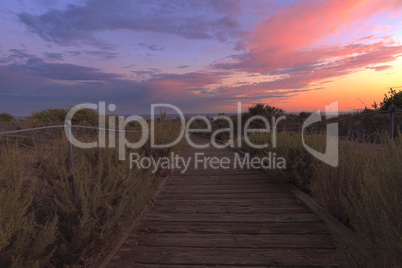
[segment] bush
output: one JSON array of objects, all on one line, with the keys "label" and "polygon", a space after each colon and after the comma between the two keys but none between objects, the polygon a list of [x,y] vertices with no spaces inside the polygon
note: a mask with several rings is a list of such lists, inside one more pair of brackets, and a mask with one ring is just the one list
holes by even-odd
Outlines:
[{"label": "bush", "polygon": [[[93,126],[98,126],[99,122],[99,113],[96,111],[92,109],[87,108],[83,108],[83,109],[78,110],[74,115],[72,119],[72,124],[76,125]],[[104,122],[107,122],[106,117],[105,119],[106,121]]]},{"label": "bush", "polygon": [[[32,113],[31,118],[30,118],[34,123],[35,126],[44,126],[51,125],[64,124],[68,111],[67,109],[58,108],[56,109],[50,108],[52,109],[48,109]],[[99,122],[99,114],[95,110],[87,108],[82,108],[76,112],[71,120],[73,125],[97,126]]]},{"label": "bush", "polygon": [[0,116],[0,122],[10,122],[15,121],[15,118],[11,115],[8,113],[1,113]]},{"label": "bush", "polygon": [[67,114],[67,110],[65,109],[59,108],[55,109],[51,108],[49,109],[48,109],[32,113],[30,119],[34,121],[37,125],[43,126],[52,125],[63,124],[64,121]]}]

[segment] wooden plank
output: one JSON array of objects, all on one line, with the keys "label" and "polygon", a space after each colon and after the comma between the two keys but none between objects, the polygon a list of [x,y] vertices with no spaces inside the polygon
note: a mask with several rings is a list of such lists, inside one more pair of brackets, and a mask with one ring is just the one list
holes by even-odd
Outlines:
[{"label": "wooden plank", "polygon": [[163,247],[149,247],[139,246],[126,248],[123,246],[118,257],[121,263],[128,264],[138,263],[139,264],[154,264],[211,265],[245,265],[249,266],[254,265],[281,266],[300,266],[313,264],[316,266],[335,266],[339,265],[339,261],[336,250],[331,249],[318,249],[308,248],[302,249],[280,248],[274,248],[269,250],[263,249],[245,249],[223,248],[201,248],[183,247],[179,248]]},{"label": "wooden plank", "polygon": [[[214,265],[212,264],[207,266],[203,265],[184,265],[156,264],[146,264],[142,263],[140,267],[147,268],[197,268],[207,268],[214,267],[235,268],[239,268],[239,266],[225,265],[224,266],[220,265]],[[120,268],[128,264],[120,263],[116,260],[117,261],[108,267],[115,267]],[[291,266],[294,268],[310,268],[314,267],[316,268],[318,266]],[[253,265],[252,268],[267,268],[267,266],[257,266]],[[284,266],[274,266],[277,268],[284,268]],[[130,265],[129,265],[131,267],[135,267]],[[139,266],[134,266],[137,267]]]},{"label": "wooden plank", "polygon": [[174,206],[162,204],[163,205],[158,205],[157,209],[158,213],[190,213],[192,212],[200,214],[206,213],[227,214],[247,214],[268,213],[272,214],[295,213],[307,213],[311,211],[304,206],[298,205],[284,206],[282,205],[274,207],[262,206],[252,206],[248,205],[240,206],[233,206],[228,205],[220,206],[194,206],[184,204],[180,206]]},{"label": "wooden plank", "polygon": [[253,235],[266,234],[306,234],[327,233],[329,232],[323,222],[284,222],[280,223],[268,222],[261,223],[255,222],[238,224],[234,222],[217,222],[213,221],[209,222],[195,222],[191,221],[185,222],[174,221],[162,223],[158,221],[143,221],[138,230],[142,232],[165,233],[204,233],[227,234],[249,234]]},{"label": "wooden plank", "polygon": [[[217,178],[225,176],[230,176],[234,177],[243,178],[244,180],[244,176],[249,175],[262,175],[259,173],[253,173],[253,171],[249,171],[251,172],[251,174],[245,173],[232,173],[228,174],[216,173],[212,173],[208,175],[211,178]],[[184,172],[183,174],[179,172],[181,171],[176,170],[174,172],[175,175],[174,176],[178,178],[179,177],[199,177],[203,175],[205,175],[205,171],[203,172],[196,172],[188,173]]]},{"label": "wooden plank", "polygon": [[176,173],[180,173],[185,176],[197,176],[204,175],[207,171],[209,176],[232,176],[230,175],[237,176],[241,176],[246,175],[251,173],[248,172],[254,172],[254,174],[260,174],[259,172],[255,172],[255,170],[249,169],[205,169],[201,168],[195,169],[191,167],[181,173],[182,169],[177,169]]},{"label": "wooden plank", "polygon": [[264,187],[235,187],[230,186],[226,187],[221,187],[213,186],[209,185],[209,187],[205,188],[199,186],[194,188],[180,187],[167,187],[164,191],[165,194],[232,194],[255,193],[267,193],[265,194],[274,193],[282,193],[281,189],[275,189]]},{"label": "wooden plank", "polygon": [[125,246],[128,248],[130,244],[134,246],[138,245],[141,246],[174,247],[221,248],[304,248],[335,248],[329,234],[308,234],[300,235],[262,234],[258,235],[240,234],[199,234],[177,233],[138,233],[128,238]]},{"label": "wooden plank", "polygon": [[210,180],[225,179],[233,179],[234,181],[239,180],[260,179],[265,181],[268,183],[273,183],[277,184],[281,182],[279,182],[274,180],[270,181],[269,177],[264,173],[250,171],[246,174],[240,174],[230,175],[212,176],[203,174],[199,174],[198,176],[194,178],[194,176],[190,177],[186,174],[182,174],[178,172],[174,172],[174,177],[171,179],[178,180],[197,179],[201,180],[205,180],[212,179]]},{"label": "wooden plank", "polygon": [[257,186],[257,185],[261,186],[275,186],[280,187],[283,191],[283,188],[280,184],[267,182],[262,179],[232,179],[216,177],[207,179],[200,179],[196,177],[191,178],[187,177],[186,178],[180,179],[181,180],[177,179],[172,180],[169,184],[169,186],[178,185],[190,185],[194,186],[199,185],[237,185],[248,186],[252,185]]},{"label": "wooden plank", "polygon": [[360,240],[356,234],[328,212],[322,208],[319,204],[299,189],[292,185],[288,187],[295,195],[295,196],[304,202],[316,215],[322,219],[334,229],[344,240],[357,247],[363,255],[369,254],[365,247],[361,244]]},{"label": "wooden plank", "polygon": [[227,222],[236,222],[240,223],[245,222],[307,222],[322,221],[312,213],[302,213],[280,214],[269,214],[265,213],[253,214],[238,214],[234,215],[230,214],[222,214],[218,216],[215,214],[208,214],[186,213],[159,213],[155,211],[150,211],[144,218],[145,220],[164,221],[198,221],[202,222],[204,221]]},{"label": "wooden plank", "polygon": [[202,185],[196,184],[192,185],[177,183],[168,183],[170,184],[165,187],[164,192],[168,191],[177,190],[213,190],[243,190],[247,187],[247,190],[255,190],[259,189],[280,191],[283,192],[283,188],[279,187],[276,185],[272,185],[268,184],[260,185],[247,184],[239,185],[232,184],[226,185]]},{"label": "wooden plank", "polygon": [[162,198],[158,197],[155,201],[156,207],[163,205],[168,206],[168,205],[177,207],[178,206],[186,205],[197,206],[242,206],[246,205],[263,206],[270,207],[278,205],[303,205],[299,200],[290,198],[282,198],[280,197],[276,198],[254,199],[235,199],[237,198],[230,199],[228,198],[216,200],[217,199],[206,199],[208,198],[200,199],[194,199],[190,200],[182,199],[174,199]]},{"label": "wooden plank", "polygon": [[172,184],[174,183],[183,182],[181,183],[191,182],[194,184],[203,184],[207,183],[224,184],[245,184],[243,183],[252,184],[259,184],[276,185],[280,185],[281,183],[276,182],[272,182],[266,177],[255,177],[233,176],[211,176],[207,177],[197,176],[175,176],[171,182]]},{"label": "wooden plank", "polygon": [[180,194],[168,193],[162,192],[157,198],[157,200],[165,199],[186,200],[204,200],[213,199],[217,200],[232,199],[276,199],[282,198],[283,199],[289,198],[290,199],[294,199],[293,195],[289,193],[251,193],[235,194],[231,193],[217,194],[199,193],[189,194]]}]

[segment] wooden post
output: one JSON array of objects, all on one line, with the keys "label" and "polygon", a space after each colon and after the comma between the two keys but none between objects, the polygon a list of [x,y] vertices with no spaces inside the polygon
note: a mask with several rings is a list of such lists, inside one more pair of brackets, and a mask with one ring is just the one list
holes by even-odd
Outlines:
[{"label": "wooden post", "polygon": [[68,131],[68,140],[69,144],[70,160],[72,172],[72,187],[74,204],[76,204],[76,193],[74,175],[74,167],[73,154],[71,140],[72,134],[72,130],[71,121],[69,120],[67,121]]},{"label": "wooden post", "polygon": [[388,111],[390,114],[390,138],[393,139],[394,137],[394,116],[396,108],[396,106],[394,105],[390,105],[388,109]]}]

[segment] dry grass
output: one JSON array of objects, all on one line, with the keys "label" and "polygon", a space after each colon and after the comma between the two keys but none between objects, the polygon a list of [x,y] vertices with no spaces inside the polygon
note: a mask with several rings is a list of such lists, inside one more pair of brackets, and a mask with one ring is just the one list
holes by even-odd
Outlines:
[{"label": "dry grass", "polygon": [[[363,254],[358,248],[341,239],[335,235],[338,248],[345,261],[347,267],[399,267],[401,262],[402,250],[401,221],[402,217],[402,175],[400,168],[402,161],[402,141],[400,137],[393,141],[387,141],[383,145],[346,141],[340,142],[339,153],[339,166],[334,168],[314,158],[302,146],[300,133],[290,132],[279,132],[277,148],[269,148],[265,150],[256,150],[245,145],[243,149],[257,156],[264,156],[270,151],[276,152],[278,156],[284,156],[287,162],[288,169],[284,171],[272,171],[273,174],[281,177],[294,184],[313,195],[317,201],[333,215],[355,231],[367,253]],[[323,152],[325,148],[325,136],[320,134],[311,134],[309,138],[308,145]],[[265,143],[271,136],[267,134],[256,133],[251,135],[250,140],[257,144]]]},{"label": "dry grass", "polygon": [[[154,174],[149,170],[130,168],[128,161],[118,161],[118,148],[73,149],[75,170],[71,171],[68,143],[61,129],[53,132],[50,139],[39,139],[40,135],[25,133],[23,137],[10,137],[1,143],[0,167],[0,266],[31,267],[76,265],[88,265],[88,257],[94,255],[101,245],[129,219],[135,216],[155,191],[159,178],[159,174],[168,174],[164,169]],[[163,130],[160,125],[155,129],[156,143],[166,143],[175,139],[178,135],[178,122],[165,119]],[[155,157],[168,155],[171,151],[179,148],[158,149],[150,148],[149,139],[147,143],[137,150],[130,149],[129,151]],[[95,140],[98,132],[78,130],[74,133],[81,140]],[[76,183],[76,203],[74,203],[71,183],[73,175]],[[140,134],[134,133],[127,134],[127,140],[138,140]]]}]

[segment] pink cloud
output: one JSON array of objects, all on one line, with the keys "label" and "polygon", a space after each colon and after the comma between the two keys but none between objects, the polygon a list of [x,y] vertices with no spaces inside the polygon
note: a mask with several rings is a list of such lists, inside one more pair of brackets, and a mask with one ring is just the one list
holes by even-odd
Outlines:
[{"label": "pink cloud", "polygon": [[281,10],[270,16],[257,25],[254,35],[248,43],[249,53],[249,57],[241,66],[250,71],[265,73],[274,69],[297,65],[312,59],[306,57],[305,52],[308,52],[318,41],[327,36],[332,34],[336,34],[345,27],[349,27],[353,23],[369,17],[379,12],[386,10],[402,7],[402,1],[398,0],[391,0],[387,1],[377,0],[355,0],[332,1],[299,1],[290,7]]},{"label": "pink cloud", "polygon": [[374,69],[376,71],[381,71],[386,70],[390,68],[392,68],[392,66],[390,65],[381,65],[383,66],[369,67],[367,68],[370,69]]},{"label": "pink cloud", "polygon": [[247,43],[248,52],[239,55],[235,55],[213,66],[218,69],[241,70],[252,74],[258,73],[274,75],[283,74],[282,78],[267,82],[262,82],[249,86],[242,86],[217,89],[216,94],[224,93],[233,96],[238,96],[246,94],[250,97],[289,97],[302,91],[315,90],[321,81],[327,81],[332,78],[347,75],[366,68],[370,68],[379,71],[385,70],[391,67],[388,63],[395,60],[402,55],[402,45],[391,36],[377,37],[369,33],[363,33],[365,37],[358,39],[353,39],[355,43],[318,46],[317,43],[324,38],[348,27],[352,27],[355,22],[368,22],[373,15],[388,10],[397,10],[402,7],[402,1],[392,0],[388,1],[372,0],[328,1],[300,1],[293,5],[273,14],[257,25],[254,35]]}]

